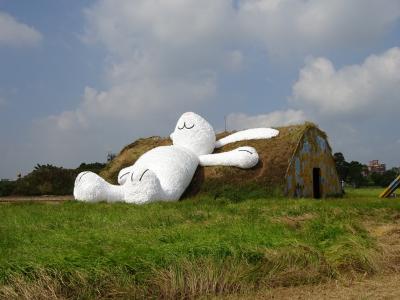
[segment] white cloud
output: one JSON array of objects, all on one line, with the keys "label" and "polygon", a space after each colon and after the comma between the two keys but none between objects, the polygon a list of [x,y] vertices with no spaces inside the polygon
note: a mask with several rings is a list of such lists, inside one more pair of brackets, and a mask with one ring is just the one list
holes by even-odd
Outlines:
[{"label": "white cloud", "polygon": [[294,84],[292,100],[293,104],[309,111],[316,112],[325,116],[337,116],[354,118],[356,116],[373,116],[389,114],[400,111],[400,103],[399,99],[400,91],[400,48],[392,48],[379,55],[370,55],[361,65],[349,65],[336,70],[332,62],[325,58],[320,58],[310,59],[300,73],[298,81]]},{"label": "white cloud", "polygon": [[99,0],[96,4],[85,11],[88,22],[85,40],[100,42],[113,53],[124,56],[147,50],[148,44],[164,48],[191,48],[193,52],[198,46],[203,51],[207,45],[217,47],[226,44],[235,44],[256,43],[268,49],[271,54],[287,54],[324,49],[343,47],[354,47],[358,48],[362,45],[372,45],[387,32],[400,17],[400,2],[396,0],[386,0],[383,6],[382,0],[307,0],[239,0],[236,9],[232,0],[209,0],[197,1],[167,0],[163,1],[149,0],[120,0],[116,6],[114,1],[106,0]]},{"label": "white cloud", "polygon": [[242,27],[247,36],[264,44],[270,54],[280,56],[295,55],[299,53],[305,53],[342,47],[347,48],[358,48],[364,45],[370,45],[385,34],[388,30],[400,17],[400,2],[396,0],[388,0],[383,3],[379,0],[334,0],[310,0],[306,1],[280,0],[241,0],[239,4],[239,16]]},{"label": "white cloud", "polygon": [[130,1],[124,0],[115,5],[114,1],[99,1],[85,11],[87,23],[84,41],[99,43],[105,47],[109,54],[106,64],[106,78],[109,88],[105,90],[98,90],[90,87],[86,87],[82,100],[76,109],[51,116],[44,120],[46,126],[62,133],[77,128],[98,128],[99,123],[109,127],[133,128],[131,131],[137,134],[149,134],[155,119],[160,127],[168,123],[176,114],[188,110],[197,110],[210,104],[217,92],[217,71],[224,69],[236,70],[241,67],[242,59],[240,51],[226,50],[223,41],[228,37],[223,25],[233,9],[228,1],[215,1],[211,0],[201,1]]},{"label": "white cloud", "polygon": [[[350,38],[353,43],[359,43],[367,34],[369,38],[382,33],[400,15],[400,7],[395,0],[388,0],[387,4],[377,13],[376,8],[380,1],[370,0],[362,5],[356,0],[355,4],[342,0],[334,1],[243,0],[239,1],[239,5],[235,8],[231,0],[185,0],[168,0],[164,1],[148,0],[120,0],[116,6],[114,0],[100,0],[85,10],[86,24],[84,40],[88,42],[99,43],[105,47],[109,54],[106,66],[106,76],[110,88],[102,91],[87,87],[82,102],[75,111],[65,112],[51,118],[58,124],[72,123],[72,120],[81,120],[80,124],[87,124],[100,119],[141,119],[144,115],[173,112],[178,107],[186,107],[190,110],[206,105],[215,97],[218,90],[216,78],[225,71],[236,72],[242,70],[245,60],[244,50],[248,40],[270,50],[283,48],[297,49],[297,45],[326,46],[328,40],[335,44],[341,42],[347,45]],[[368,25],[354,20],[354,14],[369,20]],[[319,26],[310,26],[317,22]],[[345,26],[346,30],[338,30]]]},{"label": "white cloud", "polygon": [[309,60],[304,68],[300,70],[299,79],[294,85],[290,102],[298,108],[304,111],[307,116],[313,116],[323,129],[326,129],[333,142],[334,151],[342,151],[348,160],[358,160],[364,162],[374,159],[380,159],[391,165],[398,165],[398,153],[400,153],[400,144],[396,143],[397,136],[392,129],[400,113],[400,48],[392,48],[380,54],[368,56],[361,64],[344,66],[337,69],[331,61],[325,58],[315,58]]},{"label": "white cloud", "polygon": [[42,39],[42,34],[34,28],[27,25],[19,22],[9,14],[0,11],[0,45],[17,46],[33,46],[38,44]]},{"label": "white cloud", "polygon": [[82,102],[75,111],[66,111],[58,115],[48,117],[47,121],[52,124],[61,131],[65,131],[75,128],[81,128],[92,127],[96,125],[95,123],[112,122],[117,124],[133,122],[140,126],[139,120],[145,123],[152,118],[163,114],[167,114],[177,108],[185,110],[199,106],[197,102],[201,103],[213,96],[216,88],[214,74],[206,74],[201,78],[178,80],[169,80],[166,82],[159,78],[147,78],[129,83],[123,83],[113,86],[109,91],[98,91],[90,87],[86,87]]},{"label": "white cloud", "polygon": [[[87,20],[86,35],[86,40],[100,42],[111,52],[123,57],[139,54],[143,51],[147,52],[149,45],[160,47],[164,49],[174,50],[191,48],[197,55],[204,50],[205,42],[209,43],[211,48],[223,40],[232,40],[235,30],[231,25],[234,21],[234,10],[230,0],[221,0],[217,1],[209,0],[198,1],[194,0],[168,0],[164,1],[146,0],[131,1],[127,0],[120,0],[116,6],[114,1],[106,0],[101,0],[85,11]],[[200,51],[196,51],[196,46],[201,46]]]},{"label": "white cloud", "polygon": [[261,127],[271,127],[291,125],[295,124],[299,124],[307,120],[306,116],[302,110],[296,110],[289,109],[284,111],[275,111],[271,113],[252,116],[247,115],[242,113],[236,113],[228,115],[227,122],[229,129],[243,129]]}]

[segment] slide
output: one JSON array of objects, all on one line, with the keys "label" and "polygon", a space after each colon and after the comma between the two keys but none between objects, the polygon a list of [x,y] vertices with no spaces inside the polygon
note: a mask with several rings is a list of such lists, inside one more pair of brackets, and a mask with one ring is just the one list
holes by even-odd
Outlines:
[{"label": "slide", "polygon": [[380,195],[380,198],[386,198],[390,196],[396,189],[400,187],[400,174]]}]

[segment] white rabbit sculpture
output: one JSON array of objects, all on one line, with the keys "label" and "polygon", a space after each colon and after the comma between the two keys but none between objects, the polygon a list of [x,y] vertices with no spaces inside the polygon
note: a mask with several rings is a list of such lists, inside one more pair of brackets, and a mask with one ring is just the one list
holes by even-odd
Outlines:
[{"label": "white rabbit sculpture", "polygon": [[213,127],[202,117],[192,112],[186,112],[179,119],[174,131],[171,135],[173,145],[157,147],[145,153],[131,166],[123,169],[119,172],[118,179],[119,185],[112,185],[93,172],[81,172],[75,180],[74,193],[75,200],[91,202],[105,201],[110,202],[123,202],[140,204],[158,201],[177,201],[190,183],[198,165],[205,166],[232,166],[242,168],[250,168],[256,165],[259,159],[258,154],[253,147],[241,147],[228,152],[213,154],[214,149],[238,141],[254,139],[265,139],[277,136],[280,131],[270,128],[258,128],[245,130],[237,132],[217,141]]}]

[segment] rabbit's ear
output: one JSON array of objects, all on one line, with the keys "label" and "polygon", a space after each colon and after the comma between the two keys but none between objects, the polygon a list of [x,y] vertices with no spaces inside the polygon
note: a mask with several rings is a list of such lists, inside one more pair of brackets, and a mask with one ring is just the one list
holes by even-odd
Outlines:
[{"label": "rabbit's ear", "polygon": [[268,139],[277,136],[279,133],[279,131],[275,129],[271,128],[252,128],[254,129],[249,129],[241,131],[236,132],[221,139],[217,141],[216,140],[215,148],[219,148],[225,145],[236,142],[240,141],[258,139]]}]

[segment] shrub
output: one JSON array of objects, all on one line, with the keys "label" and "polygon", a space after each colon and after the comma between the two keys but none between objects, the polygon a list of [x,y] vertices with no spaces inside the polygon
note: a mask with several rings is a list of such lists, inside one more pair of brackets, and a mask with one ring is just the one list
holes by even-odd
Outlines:
[{"label": "shrub", "polygon": [[0,183],[0,196],[7,196],[11,195],[16,186],[15,181],[5,180],[1,180]]},{"label": "shrub", "polygon": [[[98,173],[104,168],[105,164],[99,163],[91,163],[89,164],[83,163],[76,169],[67,169],[55,166],[49,164],[43,165],[38,164],[32,172],[12,183],[8,189],[6,195],[14,194],[15,195],[26,195],[30,196],[43,195],[68,195],[72,194],[75,179],[78,174],[83,171],[90,171]],[[0,194],[1,192],[1,186],[0,188]]]},{"label": "shrub", "polygon": [[50,165],[40,165],[38,164],[32,172],[16,181],[16,186],[13,193],[17,195],[44,195],[48,194],[57,195],[64,195],[72,193],[74,181],[77,173],[77,170],[67,169]]}]

